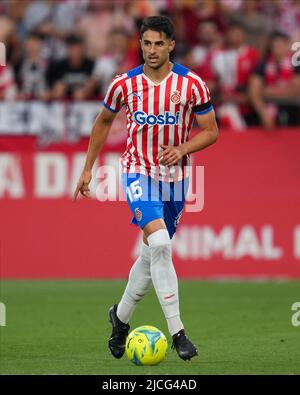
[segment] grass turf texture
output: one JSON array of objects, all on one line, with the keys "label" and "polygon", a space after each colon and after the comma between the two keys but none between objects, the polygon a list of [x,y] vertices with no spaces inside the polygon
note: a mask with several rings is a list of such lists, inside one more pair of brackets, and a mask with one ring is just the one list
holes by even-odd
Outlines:
[{"label": "grass turf texture", "polygon": [[180,281],[180,291],[182,318],[191,339],[199,346],[200,356],[189,362],[184,362],[170,349],[171,343],[164,318],[153,289],[138,306],[131,322],[131,328],[146,324],[157,326],[166,334],[169,342],[169,350],[166,358],[160,365],[151,367],[140,367],[133,365],[125,356],[120,360],[113,359],[107,347],[107,341],[111,331],[107,312],[109,307],[119,300],[125,285],[125,281],[4,281],[1,285],[1,293],[0,300],[6,304],[6,327],[1,327],[0,374],[197,374],[300,374],[300,328],[291,325],[291,307],[293,303],[300,300],[300,282],[214,282]]}]

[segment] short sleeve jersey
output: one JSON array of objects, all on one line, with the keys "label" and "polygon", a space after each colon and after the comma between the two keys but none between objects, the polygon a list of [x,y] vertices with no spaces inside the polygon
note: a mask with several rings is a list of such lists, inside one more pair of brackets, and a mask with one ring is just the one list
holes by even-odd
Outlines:
[{"label": "short sleeve jersey", "polygon": [[127,129],[128,133],[126,149],[121,158],[122,171],[126,173],[138,173],[150,176],[157,179],[169,182],[181,180],[189,175],[189,155],[183,157],[176,166],[164,166],[159,162],[158,153],[163,150],[161,145],[168,145],[177,146],[187,141],[192,127],[195,114],[205,114],[213,110],[209,91],[206,85],[199,76],[182,65],[174,63],[171,72],[157,85],[144,74],[142,65],[124,74],[116,76],[111,83],[104,100],[104,107],[113,112],[117,112],[124,106],[126,111],[127,119]]}]

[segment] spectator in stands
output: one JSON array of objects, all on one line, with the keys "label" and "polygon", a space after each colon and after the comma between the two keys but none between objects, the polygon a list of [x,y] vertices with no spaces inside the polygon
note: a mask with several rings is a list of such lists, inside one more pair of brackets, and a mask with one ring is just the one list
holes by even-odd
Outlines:
[{"label": "spectator in stands", "polygon": [[101,56],[105,52],[109,33],[115,26],[114,19],[115,16],[114,11],[114,2],[110,0],[105,0],[99,1],[95,0],[91,0],[89,4],[87,15],[84,16],[76,27],[78,32],[84,39],[86,47],[86,52],[88,56],[94,59],[98,56]]},{"label": "spectator in stands", "polygon": [[[293,66],[292,62],[291,45],[289,37],[283,33],[275,32],[270,39],[270,49],[265,58],[259,65],[251,79],[250,86],[250,95],[252,103],[264,127],[271,130],[277,123],[287,125],[291,125],[299,123],[299,119],[298,114],[299,110],[300,90],[300,66]],[[298,107],[296,106],[298,101]]]},{"label": "spectator in stands", "polygon": [[28,6],[31,2],[31,0],[15,0],[7,2],[7,4],[6,15],[10,17],[11,19],[15,24],[15,28],[16,34],[20,42],[22,42],[25,40],[27,33],[24,21],[25,21],[24,15]]},{"label": "spectator in stands", "polygon": [[234,22],[229,28],[226,35],[226,44],[225,48],[214,56],[213,63],[213,69],[217,77],[218,90],[220,95],[221,105],[218,110],[221,123],[230,127],[241,130],[245,128],[247,124],[251,125],[253,121],[253,111],[250,105],[248,90],[249,79],[256,68],[259,60],[258,52],[252,47],[246,44],[246,32],[244,26]]},{"label": "spectator in stands", "polygon": [[21,49],[21,44],[18,39],[16,31],[16,25],[13,19],[4,14],[5,11],[0,9],[0,43],[4,43],[6,50],[6,61],[10,63],[14,62],[18,57],[20,53]]},{"label": "spectator in stands", "polygon": [[216,55],[220,51],[222,46],[222,42],[221,35],[219,30],[218,25],[214,20],[208,20],[199,24],[197,31],[197,36],[199,44],[192,48],[190,54],[189,53],[184,57],[183,61],[187,67],[191,68],[194,71],[201,76],[201,77],[206,83],[211,93],[214,94],[216,89],[216,76],[213,69],[213,60]]},{"label": "spectator in stands", "polygon": [[27,31],[35,30],[44,35],[46,39],[43,48],[46,57],[54,59],[62,59],[66,54],[66,49],[64,43],[65,38],[72,33],[76,25],[85,13],[86,4],[86,0],[66,0],[62,1],[52,0],[43,1],[35,0],[30,2],[25,12],[24,19],[24,24]]},{"label": "spectator in stands", "polygon": [[265,16],[265,20],[271,22],[272,26],[276,26],[276,30],[286,34],[291,37],[292,41],[300,41],[300,0],[273,0],[271,1],[265,1],[262,3],[263,7],[262,10]]},{"label": "spectator in stands", "polygon": [[17,78],[18,88],[19,92],[18,99],[23,100],[37,99],[44,100],[48,98],[46,92],[46,62],[41,56],[41,50],[43,42],[43,38],[42,35],[36,32],[31,32],[28,36],[25,43],[25,51],[21,61],[16,65],[15,70]]},{"label": "spectator in stands", "polygon": [[272,27],[271,21],[266,18],[259,10],[260,0],[244,0],[241,4],[241,8],[233,13],[228,15],[230,21],[239,23],[244,27],[247,34],[247,43],[255,47],[262,53],[265,49],[267,42],[267,38],[271,31]]},{"label": "spectator in stands", "polygon": [[64,99],[77,100],[82,100],[91,99],[93,92],[93,85],[91,80],[91,76],[94,65],[94,62],[85,56],[83,42],[81,37],[75,35],[71,35],[66,40],[68,51],[68,56],[61,61],[55,62],[50,65],[47,75],[47,79],[51,90],[50,93],[50,98],[54,100]]},{"label": "spectator in stands", "polygon": [[16,98],[17,92],[16,86],[14,78],[14,74],[12,69],[9,65],[5,66],[0,66],[0,101],[4,101],[13,100]]},{"label": "spectator in stands", "polygon": [[[137,27],[141,20],[150,14],[168,13],[176,25],[176,47],[171,58],[186,65],[199,74],[207,83],[214,98],[214,103],[221,123],[239,129],[261,122],[267,127],[274,127],[277,109],[279,109],[277,122],[296,123],[296,109],[286,101],[295,103],[297,94],[298,69],[291,67],[289,48],[283,57],[277,47],[283,48],[290,45],[281,37],[275,49],[269,52],[251,80],[251,101],[249,89],[249,81],[257,66],[258,57],[267,50],[263,37],[274,28],[289,35],[294,41],[300,41],[300,0],[132,0],[0,0],[0,41],[6,44],[8,66],[0,71],[0,100],[17,97],[15,79],[20,89],[18,98],[87,100],[103,95],[112,76],[138,65]],[[32,30],[44,36],[42,44],[40,39],[31,35]],[[45,93],[44,69],[47,65]],[[277,70],[276,75],[271,78],[272,68]],[[83,40],[74,37],[74,29]],[[251,103],[258,109],[256,114]],[[269,113],[273,112],[273,120]],[[96,60],[95,65],[90,59]]]},{"label": "spectator in stands", "polygon": [[220,31],[223,32],[226,27],[227,23],[224,17],[221,12],[220,3],[218,0],[192,0],[190,1],[179,2],[178,6],[180,9],[181,16],[184,21],[185,31],[185,39],[188,44],[193,46],[198,44],[197,36],[195,33],[199,24],[204,21],[210,20],[211,21],[213,20],[218,26]]},{"label": "spectator in stands", "polygon": [[121,74],[137,66],[138,62],[138,56],[137,51],[129,49],[129,36],[125,29],[118,28],[111,31],[109,37],[107,49],[107,52],[96,60],[95,67],[93,71],[93,78],[97,86],[100,86],[100,93],[101,97],[104,97],[112,78],[117,74]]},{"label": "spectator in stands", "polygon": [[224,13],[227,15],[240,9],[242,5],[243,0],[220,0],[220,6],[222,13]]}]

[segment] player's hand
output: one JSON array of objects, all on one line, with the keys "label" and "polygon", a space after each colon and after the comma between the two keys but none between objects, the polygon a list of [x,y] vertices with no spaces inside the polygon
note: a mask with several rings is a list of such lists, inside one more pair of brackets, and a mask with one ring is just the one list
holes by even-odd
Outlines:
[{"label": "player's hand", "polygon": [[74,196],[74,200],[76,200],[79,192],[85,197],[88,198],[90,198],[90,191],[89,186],[88,186],[91,180],[92,176],[90,171],[83,171],[77,184],[76,191],[75,189]]},{"label": "player's hand", "polygon": [[171,146],[160,144],[160,147],[164,150],[158,154],[158,158],[159,162],[160,163],[164,165],[169,166],[175,165],[178,161],[182,159],[182,157],[186,154],[183,150],[182,146]]}]

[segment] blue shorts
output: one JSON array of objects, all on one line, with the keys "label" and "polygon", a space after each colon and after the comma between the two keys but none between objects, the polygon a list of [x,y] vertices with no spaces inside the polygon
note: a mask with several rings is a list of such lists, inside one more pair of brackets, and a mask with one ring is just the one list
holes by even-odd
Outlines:
[{"label": "blue shorts", "polygon": [[149,222],[160,218],[164,220],[171,239],[175,232],[183,210],[189,182],[188,178],[177,182],[169,182],[157,181],[149,176],[136,173],[122,173],[122,183],[130,209],[134,216],[131,222],[143,229]]}]

